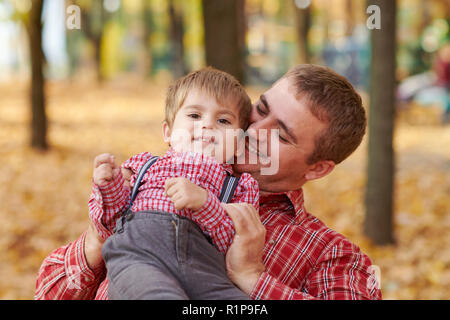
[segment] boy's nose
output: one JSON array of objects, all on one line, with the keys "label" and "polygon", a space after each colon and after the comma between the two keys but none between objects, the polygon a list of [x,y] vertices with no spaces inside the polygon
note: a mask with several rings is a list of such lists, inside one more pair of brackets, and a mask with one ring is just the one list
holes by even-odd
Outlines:
[{"label": "boy's nose", "polygon": [[209,117],[205,117],[202,122],[202,129],[213,129],[214,127],[214,123],[215,123],[214,119],[213,119]]}]

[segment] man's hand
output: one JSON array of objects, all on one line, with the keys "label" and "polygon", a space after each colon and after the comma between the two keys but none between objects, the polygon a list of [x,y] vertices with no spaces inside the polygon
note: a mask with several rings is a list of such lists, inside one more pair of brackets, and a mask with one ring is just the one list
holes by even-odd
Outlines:
[{"label": "man's hand", "polygon": [[170,178],[166,180],[165,185],[165,195],[169,197],[174,204],[176,210],[181,210],[187,208],[195,211],[201,208],[207,199],[207,191],[201,187],[198,186],[187,179],[183,177],[179,177],[175,178]]},{"label": "man's hand", "polygon": [[234,223],[236,232],[232,243],[226,255],[226,264],[228,276],[241,290],[250,295],[257,281],[265,269],[262,259],[265,241],[266,229],[262,224],[258,213],[254,207],[250,204],[244,203],[231,203],[222,205]]},{"label": "man's hand", "polygon": [[93,180],[95,184],[99,186],[103,186],[107,184],[115,178],[120,173],[120,169],[115,162],[115,159],[113,155],[108,153],[105,153],[98,156],[94,159],[94,163]]},{"label": "man's hand", "polygon": [[100,237],[91,221],[87,230],[84,244],[84,251],[87,263],[90,269],[94,270],[102,266],[103,266],[102,247],[104,240]]}]

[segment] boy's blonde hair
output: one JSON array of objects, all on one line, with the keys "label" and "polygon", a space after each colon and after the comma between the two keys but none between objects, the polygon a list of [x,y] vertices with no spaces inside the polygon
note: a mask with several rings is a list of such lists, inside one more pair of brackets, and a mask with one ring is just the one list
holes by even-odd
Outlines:
[{"label": "boy's blonde hair", "polygon": [[231,104],[235,104],[239,111],[239,123],[241,128],[247,129],[249,119],[252,107],[250,99],[242,85],[231,75],[227,73],[211,67],[207,67],[193,72],[177,80],[168,88],[166,97],[165,110],[165,120],[171,129],[177,112],[183,104],[189,92],[194,89],[202,90],[208,95],[215,98],[218,104],[225,106]]}]

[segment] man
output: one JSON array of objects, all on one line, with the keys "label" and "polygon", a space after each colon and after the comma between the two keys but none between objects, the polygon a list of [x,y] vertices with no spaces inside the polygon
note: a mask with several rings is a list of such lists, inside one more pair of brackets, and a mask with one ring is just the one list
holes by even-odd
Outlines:
[{"label": "man", "polygon": [[[326,226],[318,219],[307,212],[304,207],[302,187],[306,182],[326,176],[358,147],[365,133],[366,119],[361,99],[348,81],[328,68],[312,65],[299,65],[292,69],[261,96],[253,106],[249,129],[253,133],[246,148],[247,160],[250,152],[258,153],[256,147],[265,136],[257,134],[259,130],[279,129],[279,170],[273,175],[261,175],[262,163],[236,165],[234,170],[251,173],[258,182],[260,189],[260,209],[258,214],[251,206],[228,206],[228,213],[235,224],[236,234],[226,256],[227,273],[233,282],[253,299],[381,299],[381,294],[371,269],[370,259],[344,237]],[[92,226],[76,241],[54,251],[42,264],[37,282],[35,299],[106,299],[105,270],[101,254],[102,243]],[[267,154],[262,156],[271,157],[270,142]]]}]

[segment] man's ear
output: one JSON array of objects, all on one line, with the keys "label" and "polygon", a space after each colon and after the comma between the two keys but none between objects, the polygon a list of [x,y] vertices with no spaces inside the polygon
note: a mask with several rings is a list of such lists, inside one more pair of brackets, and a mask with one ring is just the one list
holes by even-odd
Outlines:
[{"label": "man's ear", "polygon": [[162,129],[163,131],[163,138],[164,142],[169,143],[170,145],[170,140],[171,134],[169,125],[166,120],[165,122],[164,120]]},{"label": "man's ear", "polygon": [[330,160],[322,160],[310,166],[305,175],[305,179],[308,181],[318,179],[323,177],[331,173],[335,166],[334,162]]}]

